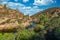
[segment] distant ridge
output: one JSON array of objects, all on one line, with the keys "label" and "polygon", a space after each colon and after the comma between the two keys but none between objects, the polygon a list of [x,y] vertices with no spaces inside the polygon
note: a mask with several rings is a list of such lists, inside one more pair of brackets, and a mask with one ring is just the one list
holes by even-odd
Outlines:
[{"label": "distant ridge", "polygon": [[51,7],[53,8],[48,8],[35,14],[31,16],[35,16],[36,14],[36,16],[42,14],[48,14],[46,13],[50,11],[51,12],[52,12],[58,9],[60,10],[60,7]]},{"label": "distant ridge", "polygon": [[54,8],[49,8],[40,12],[37,13],[31,16],[31,19],[32,17],[33,21],[38,22],[40,21],[42,15],[44,17],[45,16],[50,19],[54,18],[55,17],[60,17],[60,7],[52,7]]}]

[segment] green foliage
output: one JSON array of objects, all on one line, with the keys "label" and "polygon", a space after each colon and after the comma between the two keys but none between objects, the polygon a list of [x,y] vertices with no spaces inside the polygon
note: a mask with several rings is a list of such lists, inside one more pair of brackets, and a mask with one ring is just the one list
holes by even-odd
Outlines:
[{"label": "green foliage", "polygon": [[43,30],[44,30],[44,26],[42,25],[36,24],[34,27],[34,32],[39,32]]},{"label": "green foliage", "polygon": [[18,32],[16,38],[16,40],[30,40],[30,39],[35,33],[31,31],[26,30],[22,30]]},{"label": "green foliage", "polygon": [[40,23],[41,25],[45,25],[50,22],[50,18],[47,17],[49,16],[41,14],[40,17]]},{"label": "green foliage", "polygon": [[15,35],[12,33],[3,33],[5,34],[0,33],[0,40],[15,40]]},{"label": "green foliage", "polygon": [[38,33],[37,32],[34,36],[33,35],[31,40],[44,40],[44,32],[42,31]]},{"label": "green foliage", "polygon": [[56,38],[58,38],[60,40],[60,27],[58,27],[55,29],[55,33],[54,33]]}]

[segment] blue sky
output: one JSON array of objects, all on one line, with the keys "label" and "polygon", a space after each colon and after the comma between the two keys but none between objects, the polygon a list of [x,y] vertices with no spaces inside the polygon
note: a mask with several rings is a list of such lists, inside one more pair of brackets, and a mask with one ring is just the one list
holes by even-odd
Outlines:
[{"label": "blue sky", "polygon": [[31,15],[36,14],[36,13],[44,10],[48,8],[55,7],[60,7],[60,0],[0,0],[0,4],[6,4],[7,6],[8,7],[14,9],[18,9],[18,10],[26,15],[28,14]]}]

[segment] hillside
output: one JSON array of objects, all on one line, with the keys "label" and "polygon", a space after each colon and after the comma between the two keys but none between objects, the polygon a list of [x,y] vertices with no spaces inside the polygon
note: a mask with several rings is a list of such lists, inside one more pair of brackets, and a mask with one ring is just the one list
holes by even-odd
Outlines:
[{"label": "hillside", "polygon": [[55,12],[59,12],[60,8],[60,7],[55,7],[51,8],[48,8],[35,14],[31,16],[37,16],[41,14],[51,14]]},{"label": "hillside", "polygon": [[56,7],[52,8],[49,8],[40,12],[37,13],[31,16],[33,20],[34,22],[34,20],[37,21],[38,20],[39,21],[42,16],[45,16],[50,19],[50,18],[59,17],[60,17],[60,7]]},{"label": "hillside", "polygon": [[[60,35],[59,37],[60,33],[60,8],[59,7],[55,7],[53,8],[49,8],[40,12],[36,13],[36,14],[31,16],[32,20],[35,24],[35,25],[33,30],[37,33],[39,34],[37,35],[38,37],[43,39],[40,40],[60,40]],[[39,40],[41,39],[36,39]],[[41,35],[41,33],[42,33],[42,34]],[[41,36],[38,36],[39,35]],[[44,37],[42,37],[42,36],[43,36]]]},{"label": "hillside", "polygon": [[[28,17],[26,14],[26,16],[22,13],[17,10],[14,10],[5,6],[6,5],[0,5],[0,31],[10,31],[8,30],[13,31],[17,31],[14,29],[17,29],[19,25],[20,26],[25,26],[25,27],[29,25],[31,24],[29,23],[31,19],[28,14]],[[28,21],[28,19],[29,19],[29,20]]]},{"label": "hillside", "polygon": [[51,21],[55,19],[53,18],[60,18],[60,8],[58,7],[50,8],[37,13],[36,14],[31,16],[31,18],[29,15],[25,15],[17,10],[14,10],[10,8],[6,7],[6,5],[0,5],[0,31],[16,31],[20,26],[20,28],[23,27],[24,28],[29,26],[33,23],[32,22],[39,24],[41,23],[41,24],[45,25],[49,22],[47,21]]}]

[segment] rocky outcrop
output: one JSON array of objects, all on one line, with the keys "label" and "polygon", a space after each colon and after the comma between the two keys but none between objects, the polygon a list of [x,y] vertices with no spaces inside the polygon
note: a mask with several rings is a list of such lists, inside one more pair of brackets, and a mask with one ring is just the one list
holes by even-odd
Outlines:
[{"label": "rocky outcrop", "polygon": [[25,15],[17,10],[14,10],[10,8],[6,7],[6,5],[0,5],[0,32],[3,31],[14,31],[15,29],[15,31],[20,27],[18,26],[26,27],[31,25],[32,19],[29,15]]},{"label": "rocky outcrop", "polygon": [[12,31],[17,29],[19,25],[18,22],[14,22],[16,23],[8,23],[0,25],[0,31],[5,31],[12,30]]}]

